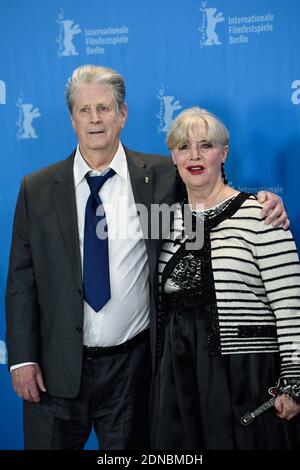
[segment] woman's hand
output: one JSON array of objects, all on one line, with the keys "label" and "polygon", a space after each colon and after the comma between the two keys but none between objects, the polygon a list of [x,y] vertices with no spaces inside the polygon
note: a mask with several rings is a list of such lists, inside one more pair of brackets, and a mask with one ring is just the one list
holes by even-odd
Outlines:
[{"label": "woman's hand", "polygon": [[290,420],[296,416],[297,416],[300,411],[300,404],[296,402],[293,398],[288,395],[278,395],[275,400],[274,407],[276,411],[277,416],[282,419]]}]

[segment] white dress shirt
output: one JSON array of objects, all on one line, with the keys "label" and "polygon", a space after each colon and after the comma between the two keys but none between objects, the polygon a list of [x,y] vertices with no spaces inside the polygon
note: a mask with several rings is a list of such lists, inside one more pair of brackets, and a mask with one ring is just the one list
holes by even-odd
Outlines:
[{"label": "white dress shirt", "polygon": [[[149,324],[149,271],[145,243],[143,239],[139,219],[135,209],[135,203],[124,149],[120,142],[117,152],[108,168],[112,168],[116,173],[113,177],[108,179],[99,192],[104,208],[107,220],[111,294],[111,298],[108,302],[99,312],[95,312],[88,303],[84,301],[84,344],[88,346],[111,346],[121,344],[145,329]],[[73,168],[77,210],[79,238],[82,265],[83,267],[83,253],[85,210],[87,200],[90,194],[90,190],[85,175],[97,176],[105,173],[108,169],[101,171],[92,170],[82,156],[78,146],[76,151]]]}]

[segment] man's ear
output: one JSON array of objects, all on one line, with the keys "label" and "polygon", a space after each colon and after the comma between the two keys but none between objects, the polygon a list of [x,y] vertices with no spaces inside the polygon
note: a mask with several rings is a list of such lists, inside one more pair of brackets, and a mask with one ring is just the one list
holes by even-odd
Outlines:
[{"label": "man's ear", "polygon": [[71,122],[72,126],[75,132],[75,125],[74,121],[73,116],[74,115],[70,114],[69,115]]},{"label": "man's ear", "polygon": [[127,120],[128,110],[127,104],[125,103],[123,103],[121,109],[120,116],[121,114],[121,127],[124,128]]}]

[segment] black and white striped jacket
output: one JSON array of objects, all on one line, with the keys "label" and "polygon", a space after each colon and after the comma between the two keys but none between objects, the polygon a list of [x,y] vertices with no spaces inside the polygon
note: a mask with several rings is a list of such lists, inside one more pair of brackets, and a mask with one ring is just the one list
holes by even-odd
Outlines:
[{"label": "black and white striped jacket", "polygon": [[[253,195],[245,199],[233,215],[223,220],[210,230],[211,257],[219,327],[220,354],[227,354],[279,352],[281,357],[281,377],[300,378],[300,265],[296,247],[291,232],[265,224],[261,214],[261,205]],[[181,209],[178,208],[169,237],[163,244],[159,262],[158,287],[160,300],[162,292],[162,274],[167,263],[181,246],[174,241],[182,236],[183,224]],[[157,315],[163,315],[160,302]],[[184,238],[180,241],[184,243]]]}]

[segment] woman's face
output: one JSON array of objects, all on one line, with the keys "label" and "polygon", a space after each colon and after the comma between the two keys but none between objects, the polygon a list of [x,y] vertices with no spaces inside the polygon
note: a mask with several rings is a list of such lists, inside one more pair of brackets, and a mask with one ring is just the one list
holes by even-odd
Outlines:
[{"label": "woman's face", "polygon": [[214,187],[219,181],[222,181],[221,167],[221,163],[225,161],[228,151],[228,145],[221,147],[214,146],[209,142],[204,139],[200,140],[190,137],[186,143],[176,148],[171,152],[174,163],[176,164],[180,175],[183,181],[189,189],[205,188],[209,189]]}]

